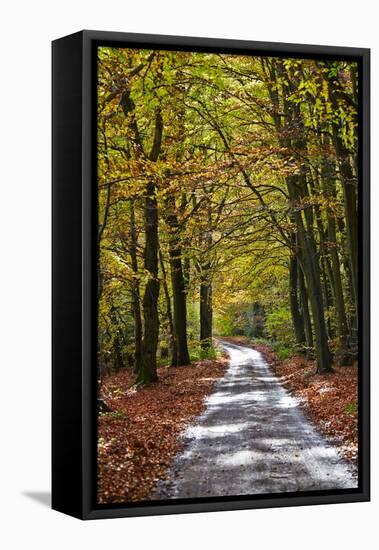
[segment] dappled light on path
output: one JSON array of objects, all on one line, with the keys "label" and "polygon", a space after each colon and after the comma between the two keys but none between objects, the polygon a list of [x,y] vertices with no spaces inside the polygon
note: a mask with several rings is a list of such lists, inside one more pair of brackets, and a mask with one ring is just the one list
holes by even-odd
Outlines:
[{"label": "dappled light on path", "polygon": [[338,455],[337,450],[324,439],[305,416],[297,400],[288,393],[273,374],[260,352],[246,347],[220,342],[230,357],[230,365],[225,375],[217,384],[214,391],[206,400],[206,410],[183,434],[186,444],[185,449],[175,460],[168,479],[159,483],[153,498],[158,499],[275,493],[299,491],[356,488],[357,484],[355,476],[345,461]]}]

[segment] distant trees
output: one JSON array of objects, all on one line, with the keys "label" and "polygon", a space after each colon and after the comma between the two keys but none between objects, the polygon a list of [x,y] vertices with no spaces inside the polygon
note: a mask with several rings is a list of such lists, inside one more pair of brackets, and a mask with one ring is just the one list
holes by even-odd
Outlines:
[{"label": "distant trees", "polygon": [[[353,360],[357,342],[358,235],[357,220],[358,173],[357,162],[357,68],[354,63],[270,58],[130,49],[99,48],[98,118],[99,260],[99,362],[103,370],[133,365],[138,383],[146,384],[157,380],[157,366],[161,360],[178,366],[190,363],[190,356],[207,357],[212,351],[214,331],[234,331],[243,325],[248,332],[259,316],[259,336],[279,338],[317,360],[318,372],[331,371],[333,359],[347,365]],[[292,330],[286,329],[286,317],[292,318]],[[239,313],[248,315],[247,322],[238,320]]]}]

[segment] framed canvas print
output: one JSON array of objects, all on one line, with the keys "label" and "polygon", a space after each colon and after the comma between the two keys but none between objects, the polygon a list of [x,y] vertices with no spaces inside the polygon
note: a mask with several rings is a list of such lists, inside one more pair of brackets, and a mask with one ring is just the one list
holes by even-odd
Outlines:
[{"label": "framed canvas print", "polygon": [[365,49],[85,31],[53,41],[53,508],[82,519],[362,501],[369,500],[369,52]]}]

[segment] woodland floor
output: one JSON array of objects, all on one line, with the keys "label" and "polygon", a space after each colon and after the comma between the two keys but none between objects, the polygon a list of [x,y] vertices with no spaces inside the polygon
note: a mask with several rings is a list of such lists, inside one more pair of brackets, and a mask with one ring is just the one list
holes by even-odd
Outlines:
[{"label": "woodland floor", "polygon": [[329,374],[315,374],[316,368],[315,361],[308,361],[302,356],[295,356],[283,361],[279,361],[276,355],[269,346],[261,343],[252,342],[244,337],[231,337],[222,339],[232,343],[251,347],[261,352],[283,386],[293,395],[298,398],[307,415],[324,435],[335,445],[346,459],[356,465],[358,458],[358,416],[357,412],[358,394],[358,370],[356,364],[349,367],[341,367],[337,365],[333,365],[334,372]]},{"label": "woodland floor", "polygon": [[205,398],[212,390],[214,384],[224,373],[228,363],[226,357],[215,360],[203,360],[184,367],[160,367],[158,371],[159,381],[149,387],[130,389],[135,377],[129,369],[106,378],[102,383],[101,392],[105,402],[114,412],[100,415],[98,425],[98,503],[120,503],[146,500],[158,480],[165,477],[174,457],[181,451],[184,443],[179,436],[191,421],[202,412],[205,406]]}]

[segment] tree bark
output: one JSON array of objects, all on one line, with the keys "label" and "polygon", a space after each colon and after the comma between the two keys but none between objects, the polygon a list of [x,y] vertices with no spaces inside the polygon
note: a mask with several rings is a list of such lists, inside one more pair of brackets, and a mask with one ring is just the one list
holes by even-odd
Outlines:
[{"label": "tree bark", "polygon": [[191,271],[191,267],[190,258],[186,255],[183,261],[183,268],[184,284],[186,290],[187,288],[187,293],[190,283]]},{"label": "tree bark", "polygon": [[312,325],[310,313],[309,308],[309,304],[308,293],[305,285],[304,276],[300,263],[298,261],[298,279],[300,299],[301,306],[301,310],[304,321],[304,327],[306,342],[306,354],[308,359],[311,359],[313,356],[313,346],[314,348]]},{"label": "tree bark", "polygon": [[135,218],[135,205],[133,197],[130,201],[130,248],[131,264],[133,272],[133,279],[131,284],[132,304],[132,313],[134,321],[134,373],[137,374],[140,372],[142,363],[142,323],[140,301],[140,287],[138,275],[137,244],[137,236]]},{"label": "tree bark", "polygon": [[[144,209],[145,229],[144,268],[148,276],[143,299],[144,335],[142,343],[142,363],[140,371],[137,377],[137,383],[149,384],[158,380],[157,371],[157,362],[156,357],[158,344],[159,326],[158,304],[160,285],[158,275],[158,253],[159,249],[158,228],[158,206],[155,183],[151,180],[147,184],[145,192],[145,205]],[[149,155],[149,159],[152,163],[157,161],[161,150],[163,130],[163,120],[161,114],[160,108],[157,108],[155,115],[155,127],[152,147]]]},{"label": "tree bark", "polygon": [[201,239],[205,245],[205,249],[202,256],[200,278],[200,342],[202,350],[206,350],[212,347],[212,329],[213,317],[212,294],[212,279],[210,253],[213,239],[212,234],[212,226],[211,211],[208,209],[208,226]]},{"label": "tree bark", "polygon": [[201,278],[200,287],[200,337],[201,349],[206,350],[212,347],[212,320],[213,316],[212,305],[212,285],[207,274]]},{"label": "tree bark", "polygon": [[287,177],[287,184],[291,201],[294,208],[294,216],[296,221],[297,229],[299,252],[299,256],[309,291],[309,296],[311,307],[315,336],[317,367],[317,372],[327,372],[332,370],[331,363],[331,355],[329,350],[327,333],[324,312],[324,305],[320,271],[319,260],[314,236],[312,215],[308,207],[303,210],[304,216],[299,208],[300,197],[299,190],[306,186],[305,176],[294,175]]},{"label": "tree bark", "polygon": [[[357,314],[358,308],[358,221],[357,198],[357,181],[351,163],[350,154],[344,143],[340,133],[339,125],[334,122],[332,125],[332,138],[337,157],[338,166],[343,189],[346,221],[347,239],[354,296],[354,301]],[[339,106],[337,97],[340,84],[335,77],[327,77],[329,98],[333,109],[337,110]]]},{"label": "tree bark", "polygon": [[156,358],[158,343],[159,328],[158,305],[159,292],[160,286],[158,276],[158,209],[155,185],[150,181],[146,187],[145,206],[144,210],[145,216],[145,237],[144,266],[145,270],[148,274],[148,278],[145,289],[143,300],[144,334],[142,345],[142,364],[137,378],[137,382],[147,384],[158,380],[157,373],[157,363]]},{"label": "tree bark", "polygon": [[174,326],[177,344],[177,365],[188,365],[190,362],[187,339],[187,321],[186,298],[184,280],[181,257],[181,249],[178,243],[174,246],[170,247],[171,281],[172,283],[174,310]]},{"label": "tree bark", "polygon": [[165,268],[163,255],[161,249],[159,249],[159,256],[161,269],[163,277],[162,278],[163,286],[166,299],[167,308],[166,309],[167,317],[169,326],[170,340],[170,346],[169,344],[171,359],[171,365],[173,366],[177,365],[178,357],[177,343],[176,338],[172,313],[170,295],[167,282],[167,277]]},{"label": "tree bark", "polygon": [[[327,230],[331,263],[331,272],[334,294],[336,313],[337,334],[339,341],[338,360],[341,365],[350,365],[352,362],[352,358],[349,352],[349,335],[341,275],[341,266],[338,251],[336,224],[336,220],[333,211],[328,206],[327,219]],[[336,176],[334,164],[331,160],[325,159],[323,165],[322,179],[324,186],[324,190],[328,198],[334,198],[336,193],[335,188],[335,178]]]},{"label": "tree bark", "polygon": [[165,221],[169,229],[169,251],[172,291],[173,295],[174,327],[177,349],[176,366],[188,365],[190,361],[187,338],[187,312],[185,282],[182,261],[182,253],[180,237],[180,230],[175,201],[173,196],[166,198],[166,206]]},{"label": "tree bark", "polygon": [[346,218],[347,239],[351,268],[352,279],[354,295],[354,300],[357,312],[358,294],[358,226],[357,199],[355,186],[356,182],[350,162],[349,153],[344,147],[340,138],[339,138],[337,129],[333,127],[333,137],[338,159],[339,168],[343,185],[344,199]]},{"label": "tree bark", "polygon": [[116,372],[123,368],[124,364],[122,354],[122,350],[120,329],[119,322],[116,311],[114,307],[111,308],[110,316],[112,323],[112,328],[114,332],[113,339],[113,347],[112,351],[113,361],[113,368]]},{"label": "tree bark", "polygon": [[298,296],[298,261],[295,253],[291,253],[289,264],[289,297],[291,313],[295,334],[296,344],[299,351],[304,352],[305,337],[304,320],[300,310]]}]

